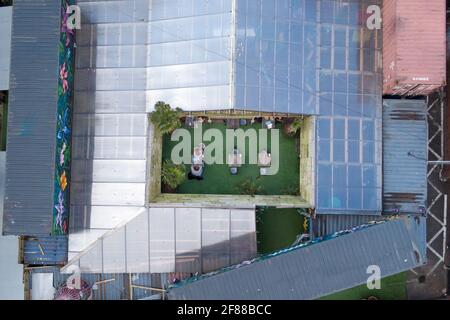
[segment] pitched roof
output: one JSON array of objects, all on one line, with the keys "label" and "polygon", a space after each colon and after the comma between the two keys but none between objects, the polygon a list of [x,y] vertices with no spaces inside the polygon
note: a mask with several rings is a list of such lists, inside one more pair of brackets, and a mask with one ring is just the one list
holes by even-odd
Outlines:
[{"label": "pitched roof", "polygon": [[259,259],[248,265],[244,263],[240,266],[228,268],[224,271],[216,273],[195,279],[187,280],[169,290],[168,297],[172,299],[195,299],[199,300],[216,299],[220,300],[235,299],[263,300],[284,299],[313,299],[365,283],[368,278],[367,268],[372,265],[380,266],[381,277],[392,275],[421,265],[426,261],[424,236],[425,232],[425,218],[402,217],[397,219],[361,228],[357,228],[352,232],[344,234],[328,240],[294,248]]}]

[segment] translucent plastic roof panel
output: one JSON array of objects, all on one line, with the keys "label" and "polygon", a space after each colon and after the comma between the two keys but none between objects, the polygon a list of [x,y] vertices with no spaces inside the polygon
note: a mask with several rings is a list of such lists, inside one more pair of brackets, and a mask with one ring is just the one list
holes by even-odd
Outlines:
[{"label": "translucent plastic roof panel", "polygon": [[227,109],[231,107],[230,99],[232,24],[232,0],[152,0],[150,7],[147,35],[147,67],[148,111],[151,111],[156,101],[163,101],[187,110]]},{"label": "translucent plastic roof panel", "polygon": [[177,208],[175,217],[176,221],[175,229],[176,245],[176,269],[187,270],[185,271],[195,273],[201,268],[200,263],[201,241],[201,208]]},{"label": "translucent plastic roof panel", "polygon": [[[143,210],[127,223],[122,223],[116,228],[103,235],[92,235],[99,237],[94,243],[71,258],[67,266],[63,268],[63,273],[71,265],[79,265],[82,272],[114,273],[118,272],[131,273],[141,272],[160,273],[178,272],[189,273],[203,273],[211,271],[256,257],[256,218],[254,209],[243,210],[195,208],[151,208]],[[88,236],[89,231],[81,235]],[[77,239],[78,245],[82,239]]]},{"label": "translucent plastic roof panel", "polygon": [[367,11],[369,5],[380,5],[382,1],[341,0],[236,0],[236,47],[234,65],[235,74],[234,91],[234,105],[237,109],[317,115],[316,151],[317,171],[316,206],[319,212],[381,212],[381,182],[382,178],[381,161],[381,109],[381,30],[367,28],[367,20],[370,16]]},{"label": "translucent plastic roof panel", "polygon": [[149,226],[148,228],[149,218],[147,214],[141,214],[125,226],[126,234],[126,252],[127,272],[140,273],[140,272],[144,273],[149,272]]},{"label": "translucent plastic roof panel", "polygon": [[202,256],[203,264],[202,269],[206,272],[214,271],[220,268],[220,266],[227,265],[231,265],[229,241],[230,237],[230,215],[229,210],[207,209],[203,209],[202,216]]},{"label": "translucent plastic roof panel", "polygon": [[150,222],[149,226],[150,248],[150,269],[152,273],[171,272],[175,270],[175,208],[154,208],[149,211],[149,216]]},{"label": "translucent plastic roof panel", "polygon": [[[74,101],[71,200],[71,214],[69,244],[69,256],[73,257],[82,252],[103,235],[120,224],[133,218],[145,207],[145,176],[147,160],[147,136],[149,129],[146,110],[147,102],[148,19],[151,9],[151,0],[123,0],[117,1],[81,0],[77,2],[81,9],[82,21],[81,29],[77,31],[77,43],[75,88],[76,92]],[[111,256],[107,256],[111,271],[124,266],[123,259],[116,256],[110,249]]]},{"label": "translucent plastic roof panel", "polygon": [[256,224],[255,217],[250,214],[248,210],[235,210],[230,210],[230,259],[231,265],[242,262],[250,257],[252,257],[254,252],[257,252],[256,241],[256,233],[253,231],[256,230]]},{"label": "translucent plastic roof panel", "polygon": [[315,1],[293,0],[237,0],[236,20],[235,95],[235,108],[241,109],[309,114],[316,114],[317,77],[316,73],[317,51],[317,36],[316,5],[319,3]]},{"label": "translucent plastic roof panel", "polygon": [[[318,116],[316,130],[317,144],[316,153],[317,167],[316,177],[317,181],[316,204],[318,213],[372,213],[379,214],[381,210],[382,168],[382,136],[381,119],[382,115],[380,50],[381,46],[381,30],[368,30],[366,25],[368,1],[316,1],[317,41],[318,62],[317,69],[318,91]],[[370,5],[379,5],[381,1],[370,1]]]}]

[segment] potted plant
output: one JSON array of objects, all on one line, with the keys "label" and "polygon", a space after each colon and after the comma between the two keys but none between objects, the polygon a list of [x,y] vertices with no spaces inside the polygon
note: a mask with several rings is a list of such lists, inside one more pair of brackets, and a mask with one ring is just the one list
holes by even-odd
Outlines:
[{"label": "potted plant", "polygon": [[172,109],[170,105],[160,101],[155,104],[155,111],[151,113],[150,118],[151,122],[157,127],[162,134],[170,134],[176,129],[181,127],[181,123],[180,118],[182,115],[182,109],[178,108]]},{"label": "potted plant", "polygon": [[171,160],[166,160],[163,164],[161,174],[164,192],[170,193],[175,191],[186,179],[186,168],[183,164],[175,165]]},{"label": "potted plant", "polygon": [[289,137],[294,137],[302,126],[303,126],[303,119],[299,118],[288,118],[290,119],[286,119],[283,126],[283,132]]}]

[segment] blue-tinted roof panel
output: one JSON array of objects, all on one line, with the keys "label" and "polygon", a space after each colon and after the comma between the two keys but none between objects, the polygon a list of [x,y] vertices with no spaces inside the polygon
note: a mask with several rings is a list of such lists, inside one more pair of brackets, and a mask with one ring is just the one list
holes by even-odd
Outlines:
[{"label": "blue-tinted roof panel", "polygon": [[[318,58],[317,71],[320,94],[318,100],[318,116],[316,129],[317,145],[316,158],[319,169],[325,165],[331,165],[332,171],[331,201],[321,194],[320,185],[317,191],[317,211],[321,214],[341,210],[354,214],[381,213],[381,188],[382,180],[381,163],[381,112],[382,108],[381,93],[381,67],[378,62],[381,48],[376,40],[381,36],[379,30],[369,30],[361,17],[364,16],[368,5],[361,1],[316,1],[319,19],[317,23],[320,36],[317,41]],[[328,122],[332,125],[331,134],[323,125]],[[370,4],[379,4],[379,0]]]},{"label": "blue-tinted roof panel", "polygon": [[[304,1],[281,0],[277,1],[255,0],[237,0],[236,21],[236,47],[235,70],[236,77],[235,84],[235,100],[234,107],[238,109],[285,112],[301,114],[315,114],[317,107],[316,45],[317,33],[317,26],[314,21],[308,22],[304,19],[305,5]],[[316,13],[310,10],[312,18]]]}]

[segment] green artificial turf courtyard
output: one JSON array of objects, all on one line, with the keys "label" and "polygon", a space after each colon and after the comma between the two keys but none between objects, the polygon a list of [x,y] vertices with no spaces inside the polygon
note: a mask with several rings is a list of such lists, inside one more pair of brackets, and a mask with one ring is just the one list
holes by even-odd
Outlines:
[{"label": "green artificial turf courtyard", "polygon": [[369,290],[365,284],[360,286],[349,289],[327,296],[320,298],[320,300],[357,300],[366,299],[371,296],[373,296],[381,300],[403,300],[407,299],[406,286],[406,272],[402,273],[391,276],[381,279],[381,289],[377,290]]},{"label": "green artificial turf courtyard", "polygon": [[267,254],[291,246],[297,238],[298,235],[304,232],[304,216],[298,213],[296,209],[259,208],[257,216],[257,245],[259,254]]},{"label": "green artificial turf courtyard", "polygon": [[[271,176],[260,176],[258,165],[243,164],[238,170],[238,175],[232,176],[228,164],[206,164],[204,168],[204,180],[187,180],[177,188],[177,193],[182,194],[206,194],[229,195],[239,195],[242,191],[236,186],[241,182],[252,179],[261,187],[261,191],[256,194],[269,195],[299,195],[297,194],[292,194],[292,189],[298,190],[299,180],[299,160],[297,148],[298,139],[286,137],[283,133],[280,123],[275,128],[280,129],[279,133],[280,141],[280,164],[278,174]],[[163,136],[163,151],[162,160],[170,159],[172,148],[179,142],[172,142],[169,135]],[[203,131],[210,128],[219,129],[225,138],[225,133],[226,127],[225,123],[213,123],[203,123]],[[245,131],[250,128],[261,129],[261,123],[239,127]],[[249,142],[246,138],[245,158],[248,164],[249,148]],[[270,132],[268,132],[268,140],[267,144],[268,150],[270,153],[271,139]],[[192,142],[192,151],[194,147],[194,129],[187,129],[191,132]],[[190,165],[186,165],[186,173],[190,172]],[[226,156],[225,147],[225,142],[223,154]],[[204,143],[208,146],[208,141]]]}]

